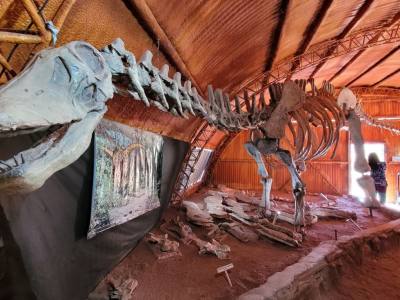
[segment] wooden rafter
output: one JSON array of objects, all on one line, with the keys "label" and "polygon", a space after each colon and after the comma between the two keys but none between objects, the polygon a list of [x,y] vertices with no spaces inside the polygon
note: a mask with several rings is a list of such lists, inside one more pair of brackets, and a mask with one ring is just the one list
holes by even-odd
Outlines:
[{"label": "wooden rafter", "polygon": [[35,4],[32,0],[21,0],[24,6],[31,18],[34,23],[38,29],[41,37],[42,37],[43,41],[48,43],[50,42],[52,37],[50,32],[46,29],[46,25],[45,22],[41,16],[38,12],[38,10]]},{"label": "wooden rafter", "polygon": [[[373,2],[373,0],[366,0],[357,12],[355,16],[343,30],[335,39],[336,40],[340,40],[344,38],[358,23],[366,13]],[[318,71],[322,68],[326,61],[321,61],[316,67],[313,71],[310,76],[310,78],[313,78]],[[331,47],[327,49],[327,53],[326,56],[329,56],[336,50],[332,47]]]},{"label": "wooden rafter", "polygon": [[[46,27],[46,22],[40,13],[40,9],[38,8],[33,0],[20,0],[28,13],[32,21],[31,24],[35,24],[35,25],[38,30],[38,32],[31,33],[27,30],[23,33],[12,31],[0,30],[0,42],[3,42],[15,44],[13,50],[12,49],[8,58],[9,59],[13,52],[19,44],[35,44],[34,48],[38,45],[43,46],[47,46],[51,42],[52,38],[52,34]],[[0,64],[3,68],[0,73],[0,78],[5,71],[8,79],[16,75],[15,71],[5,57],[0,53]],[[67,0],[63,1],[69,4],[69,9],[76,0]],[[67,11],[63,10],[67,14],[69,10]]]},{"label": "wooden rafter", "polygon": [[289,2],[291,1],[287,0],[281,0],[281,2],[279,6],[278,17],[277,15],[278,21],[275,29],[272,33],[271,36],[271,40],[272,42],[270,47],[269,48],[269,54],[266,60],[266,62],[264,68],[264,72],[266,72],[270,70],[271,69],[277,54],[278,49],[281,38],[283,28],[285,23],[288,10]]},{"label": "wooden rafter", "polygon": [[378,86],[383,82],[388,79],[400,72],[400,68],[398,68],[398,69],[385,76],[385,77],[373,84],[372,87],[374,87]]},{"label": "wooden rafter", "polygon": [[6,72],[6,75],[8,79],[11,77],[15,76],[16,74],[15,70],[12,67],[4,56],[0,52],[0,65],[1,65],[5,68]]},{"label": "wooden rafter", "polygon": [[23,44],[38,44],[42,42],[42,38],[40,36],[33,34],[26,34],[18,33],[14,32],[0,31],[0,42],[12,43]]},{"label": "wooden rafter", "polygon": [[[333,0],[324,0],[317,11],[312,20],[308,25],[304,33],[304,37],[294,55],[294,56],[298,56],[303,55],[313,38],[324,18],[330,7],[333,2]],[[296,70],[300,62],[301,61],[295,61],[291,67],[290,71],[290,75]]]},{"label": "wooden rafter", "polygon": [[[243,99],[245,90],[250,96],[257,95],[266,89],[269,84],[275,83],[283,80],[288,77],[292,65],[297,64],[298,66],[295,72],[303,70],[316,65],[322,61],[328,60],[339,56],[347,54],[353,51],[359,51],[362,49],[374,47],[385,44],[391,44],[400,42],[400,23],[388,28],[375,28],[361,32],[357,32],[346,37],[340,40],[331,40],[323,42],[310,48],[301,55],[293,57],[289,57],[274,65],[271,71],[263,73],[241,85],[238,89],[233,91],[231,95],[236,95]],[[326,56],[328,48],[333,48],[334,52],[330,56]],[[379,38],[372,44],[369,42],[379,33]]]},{"label": "wooden rafter", "polygon": [[[368,48],[366,48],[361,50],[355,55],[341,68],[328,80],[332,82],[337,76],[338,76],[344,72],[349,66],[363,54]],[[392,26],[397,23],[400,19],[400,12],[396,14],[392,19],[384,28],[388,28]],[[371,40],[369,43],[372,44],[378,40],[380,36],[380,33],[377,33]]]},{"label": "wooden rafter", "polygon": [[38,34],[29,34],[13,32],[5,31],[0,31],[0,42],[15,43],[19,44],[21,43],[38,44],[43,42],[48,43],[50,42],[52,37],[50,31],[47,30],[46,26],[45,21],[39,13],[36,4],[31,0],[20,0],[31,18],[33,23],[35,24],[38,30]]},{"label": "wooden rafter", "polygon": [[349,86],[355,82],[369,72],[375,68],[391,56],[397,52],[400,48],[400,46],[397,46],[388,53],[383,57],[376,62],[371,66],[368,68],[363,72],[346,84],[346,86]]}]

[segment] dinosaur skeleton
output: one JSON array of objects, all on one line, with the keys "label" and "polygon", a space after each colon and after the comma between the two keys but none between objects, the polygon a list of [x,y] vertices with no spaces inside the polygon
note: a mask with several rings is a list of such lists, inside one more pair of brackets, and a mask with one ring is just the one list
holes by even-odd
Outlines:
[{"label": "dinosaur skeleton", "polygon": [[[16,77],[0,88],[0,137],[12,136],[50,129],[50,134],[38,142],[30,149],[20,152],[10,159],[0,162],[0,190],[9,194],[28,192],[39,189],[53,173],[67,166],[80,157],[89,145],[94,129],[106,111],[106,101],[113,97],[114,93],[143,101],[146,106],[152,105],[165,112],[169,112],[177,116],[188,118],[188,114],[202,118],[220,129],[233,132],[250,128],[252,139],[246,146],[247,150],[255,158],[264,183],[268,177],[261,155],[276,155],[287,167],[291,176],[296,205],[295,225],[304,225],[304,202],[305,186],[300,177],[297,169],[302,169],[305,160],[322,156],[338,141],[339,129],[343,123],[343,115],[333,96],[334,88],[326,82],[321,89],[317,89],[312,81],[299,80],[271,85],[269,90],[271,98],[268,105],[263,94],[259,100],[260,106],[256,104],[258,99],[244,95],[246,110],[243,110],[238,97],[234,97],[234,108],[231,107],[231,99],[219,89],[208,88],[208,101],[202,98],[189,80],[182,83],[179,71],[171,79],[168,74],[169,69],[168,64],[159,69],[152,64],[152,55],[150,51],[146,51],[138,63],[132,53],[126,50],[122,40],[118,39],[100,51],[85,42],[75,41],[58,48],[50,48],[36,54],[30,64]],[[282,149],[279,145],[280,139],[284,137],[286,124],[292,133],[295,146],[295,152],[293,160],[289,151]],[[323,133],[319,143],[309,124],[322,127]],[[265,199],[268,191],[264,190]]]}]

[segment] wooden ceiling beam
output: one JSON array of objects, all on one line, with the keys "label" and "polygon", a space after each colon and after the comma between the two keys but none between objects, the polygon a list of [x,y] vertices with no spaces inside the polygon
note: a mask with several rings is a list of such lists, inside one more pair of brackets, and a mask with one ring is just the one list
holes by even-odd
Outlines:
[{"label": "wooden ceiling beam", "polygon": [[355,82],[363,76],[375,68],[391,56],[397,52],[400,48],[400,46],[397,46],[388,53],[383,57],[376,62],[371,66],[352,80],[345,85],[345,86],[349,86]]},{"label": "wooden ceiling beam", "polygon": [[[324,0],[315,14],[312,20],[308,25],[303,35],[304,37],[294,55],[295,57],[304,54],[323,20],[334,0]],[[293,63],[293,64],[290,70],[290,76],[296,70],[298,66],[300,61],[298,60]]]},{"label": "wooden ceiling beam", "polygon": [[268,72],[271,69],[277,54],[278,49],[281,39],[283,27],[285,23],[289,6],[290,0],[281,0],[281,2],[279,6],[278,15],[278,21],[275,29],[272,33],[271,36],[271,40],[272,42],[270,47],[269,48],[269,53],[267,56],[264,68],[264,72]]},{"label": "wooden ceiling beam", "polygon": [[[340,40],[342,39],[357,25],[368,10],[373,2],[373,0],[366,0],[363,4],[358,10],[355,16],[354,17],[338,36],[335,37],[335,40]],[[313,71],[310,76],[312,79],[315,75],[322,67],[325,64],[326,60],[324,60],[319,63]],[[335,51],[335,47],[329,47],[327,51],[326,56],[329,57]]]},{"label": "wooden ceiling beam", "polygon": [[400,68],[398,68],[398,69],[385,76],[385,77],[373,84],[372,87],[374,87],[378,86],[383,82],[388,79],[400,72]]},{"label": "wooden ceiling beam", "polygon": [[[369,48],[366,48],[361,50],[355,55],[341,68],[328,80],[332,82],[336,77],[337,77],[341,74],[356,60]],[[400,20],[400,12],[396,14],[388,24],[384,26],[384,29],[389,28],[395,24]],[[377,41],[381,35],[379,31],[371,40],[372,41],[368,42],[372,44]]]}]

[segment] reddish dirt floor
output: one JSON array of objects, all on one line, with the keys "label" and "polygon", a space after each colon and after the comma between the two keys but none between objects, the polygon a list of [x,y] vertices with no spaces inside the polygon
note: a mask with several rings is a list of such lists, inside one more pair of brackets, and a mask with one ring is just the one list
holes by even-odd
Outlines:
[{"label": "reddish dirt floor", "polygon": [[[121,281],[132,277],[138,281],[138,285],[133,294],[132,299],[160,300],[165,299],[232,299],[241,294],[264,283],[270,275],[281,270],[294,263],[307,254],[322,241],[334,239],[336,229],[338,236],[352,234],[358,230],[352,223],[342,220],[321,220],[307,229],[305,238],[301,248],[294,248],[266,240],[259,240],[255,242],[243,243],[228,234],[221,242],[231,247],[230,260],[221,260],[214,256],[199,256],[196,246],[180,244],[180,249],[182,256],[158,261],[143,240],[122,262],[111,271],[108,278]],[[391,217],[378,210],[374,211],[374,216],[370,217],[368,211],[351,197],[336,198],[336,207],[356,212],[358,225],[364,230],[390,221]],[[229,272],[233,285],[232,289],[224,277],[216,274],[216,268],[233,262],[234,268]],[[98,297],[107,292],[106,277],[88,299],[108,299]],[[165,213],[164,220],[180,214],[183,219],[184,213],[171,208]],[[204,238],[206,231],[191,224],[192,229],[199,237]],[[307,196],[306,201],[315,203],[323,201],[321,197]],[[196,194],[191,200],[201,197],[201,194]],[[159,232],[157,228],[152,232]]]},{"label": "reddish dirt floor", "polygon": [[400,248],[397,247],[386,251],[378,256],[371,256],[364,259],[362,265],[355,268],[348,268],[344,273],[336,284],[334,289],[330,290],[326,293],[325,300],[373,300],[380,299],[391,300],[400,299]]}]

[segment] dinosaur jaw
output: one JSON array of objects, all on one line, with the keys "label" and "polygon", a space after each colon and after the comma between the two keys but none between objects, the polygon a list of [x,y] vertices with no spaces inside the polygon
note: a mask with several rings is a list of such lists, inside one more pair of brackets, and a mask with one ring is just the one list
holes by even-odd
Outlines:
[{"label": "dinosaur jaw", "polygon": [[4,161],[0,161],[0,190],[9,194],[25,193],[33,191],[41,187],[50,176],[59,170],[68,166],[80,157],[89,146],[94,129],[106,111],[106,101],[112,97],[114,92],[110,71],[99,51],[92,46],[84,42],[77,41],[69,43],[59,48],[52,48],[43,50],[37,53],[33,59],[21,73],[0,88],[0,138],[16,136],[49,129],[51,133],[27,150],[21,152]]},{"label": "dinosaur jaw", "polygon": [[56,130],[36,143],[33,147],[17,154],[13,157],[4,161],[0,161],[0,190],[7,194],[13,194],[28,193],[40,188],[51,175],[76,161],[85,151],[89,147],[93,131],[105,113],[106,109],[101,110],[88,113],[86,117],[80,121],[71,123],[64,124]]}]

